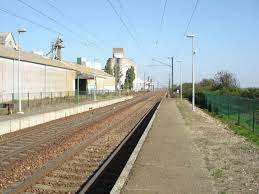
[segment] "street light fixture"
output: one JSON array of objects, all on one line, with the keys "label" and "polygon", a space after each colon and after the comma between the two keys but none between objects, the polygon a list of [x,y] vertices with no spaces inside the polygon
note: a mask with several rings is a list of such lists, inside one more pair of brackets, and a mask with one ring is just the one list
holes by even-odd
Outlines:
[{"label": "street light fixture", "polygon": [[19,29],[17,30],[18,34],[18,99],[19,105],[18,114],[25,114],[22,112],[21,99],[21,81],[20,76],[21,78],[20,66],[20,62],[21,54],[20,49],[21,51],[20,42],[20,35],[21,33],[25,33],[26,31],[26,29]]},{"label": "street light fixture", "polygon": [[195,85],[194,70],[194,55],[196,54],[196,50],[194,50],[194,39],[195,35],[193,34],[189,34],[185,37],[193,39],[192,40],[192,110],[195,111]]}]

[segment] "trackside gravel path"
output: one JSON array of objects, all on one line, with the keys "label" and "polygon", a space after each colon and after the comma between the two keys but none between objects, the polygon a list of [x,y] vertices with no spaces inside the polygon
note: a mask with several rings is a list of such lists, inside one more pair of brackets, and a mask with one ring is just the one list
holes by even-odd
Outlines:
[{"label": "trackside gravel path", "polygon": [[178,109],[174,100],[170,99],[164,99],[161,105],[152,127],[134,165],[128,180],[122,192],[123,193],[170,193],[212,193],[216,191],[212,187],[212,181],[209,172],[206,168],[205,162],[196,147],[194,142],[191,137],[191,133],[188,127],[185,123]]}]

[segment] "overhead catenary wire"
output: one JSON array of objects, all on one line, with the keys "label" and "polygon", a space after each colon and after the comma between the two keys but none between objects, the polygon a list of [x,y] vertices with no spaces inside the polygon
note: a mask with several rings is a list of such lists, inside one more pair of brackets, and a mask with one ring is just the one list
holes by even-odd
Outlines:
[{"label": "overhead catenary wire", "polygon": [[17,18],[25,21],[37,26],[42,28],[53,33],[62,35],[62,33],[46,26],[32,20],[22,16],[20,16],[8,10],[1,8],[0,7],[0,11],[1,11],[7,14]]},{"label": "overhead catenary wire", "polygon": [[165,0],[163,9],[162,16],[160,22],[159,28],[156,41],[155,40],[156,45],[158,45],[162,30],[164,21],[164,17],[167,5],[167,0]]},{"label": "overhead catenary wire", "polygon": [[116,0],[118,1],[121,12],[122,14],[123,12],[123,14],[127,20],[129,25],[132,29],[132,31],[133,31],[136,38],[139,43],[142,42],[139,37],[137,31],[135,27],[131,21],[131,20],[126,11],[121,0]]},{"label": "overhead catenary wire", "polygon": [[[6,14],[19,19],[27,22],[31,24],[39,27],[55,34],[58,34],[62,36],[62,33],[61,32],[44,25],[41,24],[28,18],[18,15],[15,13],[11,11],[6,9],[0,8],[0,10],[1,12],[6,13]],[[86,46],[85,42],[82,41],[76,38],[73,39],[75,40],[85,46]]]},{"label": "overhead catenary wire", "polygon": [[[88,40],[88,43],[93,45],[102,50],[104,49],[104,48],[96,43],[96,42],[100,42],[96,37],[96,35],[94,35],[87,30],[83,25],[76,22],[72,19],[71,18],[71,17],[67,15],[59,8],[52,3],[52,1],[48,0],[42,0],[43,2],[47,4],[51,7],[56,10],[58,14],[65,18],[69,20],[70,22],[71,23],[79,29],[84,32],[83,35],[89,38],[90,38],[89,35],[95,39],[95,41],[92,41]],[[87,34],[85,32],[86,30]]]},{"label": "overhead catenary wire", "polygon": [[44,17],[48,18],[50,20],[60,26],[64,28],[70,32],[73,33],[75,32],[69,28],[65,25],[61,23],[55,19],[51,17],[39,10],[35,8],[29,4],[22,0],[16,0],[18,1],[24,5],[28,7]]},{"label": "overhead catenary wire", "polygon": [[118,12],[115,7],[111,1],[112,0],[107,0],[107,1],[117,16],[121,22],[128,33],[132,39],[134,41],[135,41],[136,44],[139,49],[139,44],[137,40],[134,36],[132,32],[130,30],[126,23]]},{"label": "overhead catenary wire", "polygon": [[193,10],[190,18],[187,24],[184,34],[185,37],[186,35],[188,30],[191,23],[193,17],[196,11],[199,1],[200,0],[197,0],[195,6]]},{"label": "overhead catenary wire", "polygon": [[197,5],[198,7],[199,0],[197,0],[193,9],[190,17],[186,26],[186,28],[184,28],[184,33],[182,37],[182,40],[180,45],[181,45],[179,49],[178,48],[178,53],[181,53],[179,54],[181,57],[182,53],[184,40],[186,36],[188,31],[194,15],[197,10]]},{"label": "overhead catenary wire", "polygon": [[85,41],[80,40],[82,41],[80,42],[84,42],[83,43],[86,47],[89,43],[89,41],[84,37],[83,37],[79,34],[74,31],[62,23],[58,21],[54,18],[49,16],[38,9],[35,8],[29,4],[22,0],[16,0],[19,2],[33,10],[42,16],[47,18],[58,25],[62,27],[68,31],[75,36],[75,34],[76,34],[81,37],[81,38],[85,40]]}]

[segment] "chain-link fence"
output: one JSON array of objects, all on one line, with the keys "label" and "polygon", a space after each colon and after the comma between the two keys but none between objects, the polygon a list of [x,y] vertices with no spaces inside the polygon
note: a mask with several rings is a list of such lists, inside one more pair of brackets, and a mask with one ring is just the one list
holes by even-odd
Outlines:
[{"label": "chain-link fence", "polygon": [[211,112],[214,112],[222,115],[227,117],[230,121],[231,120],[237,124],[242,126],[258,134],[259,134],[259,99],[251,99],[235,96],[223,96],[211,93],[206,93],[205,96],[205,105],[207,109]]},{"label": "chain-link fence", "polygon": [[[51,92],[27,93],[22,93],[20,94],[22,110],[24,112],[28,112],[33,111],[39,109],[49,109],[57,107],[63,108],[70,106],[81,103],[86,103],[90,101],[101,100],[106,100],[122,96],[134,95],[134,91],[120,91],[114,92],[116,91],[102,90],[81,91],[80,92],[74,91]],[[19,98],[17,93],[7,93],[1,94],[0,92],[0,116],[5,115],[11,112],[18,112],[19,104]]]}]

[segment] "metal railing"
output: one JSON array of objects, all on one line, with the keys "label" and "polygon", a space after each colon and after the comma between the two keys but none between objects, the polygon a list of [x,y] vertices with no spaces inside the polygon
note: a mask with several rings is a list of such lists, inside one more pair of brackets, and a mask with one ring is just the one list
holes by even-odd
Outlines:
[{"label": "metal railing", "polygon": [[[86,103],[90,101],[110,99],[117,97],[124,96],[132,95],[136,94],[132,91],[120,91],[114,92],[116,91],[102,90],[92,90],[90,91],[68,91],[54,92],[24,93],[21,94],[21,103],[23,112],[29,112],[40,108],[45,109],[50,108],[54,108],[58,106],[62,108],[63,107],[72,106],[81,103]],[[12,113],[18,112],[18,93],[0,93],[0,116],[8,114],[7,110],[6,105],[12,105]]]},{"label": "metal railing", "polygon": [[205,96],[205,105],[207,109],[211,112],[217,113],[227,117],[230,120],[234,122],[238,125],[242,126],[250,130],[251,130],[259,135],[259,99],[251,99],[235,96],[223,96],[211,93],[206,93]]}]

